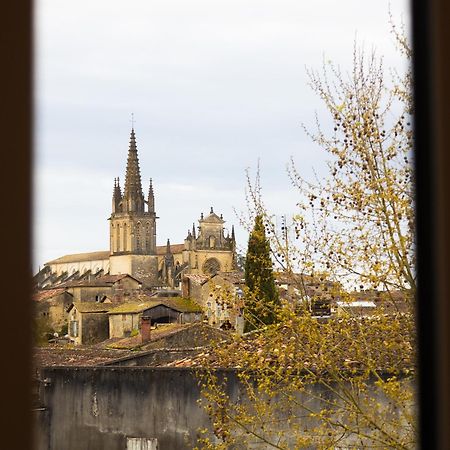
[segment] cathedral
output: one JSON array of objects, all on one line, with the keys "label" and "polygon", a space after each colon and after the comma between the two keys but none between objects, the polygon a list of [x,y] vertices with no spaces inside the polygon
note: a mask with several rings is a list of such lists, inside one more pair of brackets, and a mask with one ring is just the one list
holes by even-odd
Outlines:
[{"label": "cathedral", "polygon": [[201,213],[197,228],[193,223],[183,243],[173,244],[168,240],[166,245],[156,246],[157,226],[157,217],[155,207],[155,198],[151,179],[147,196],[143,194],[135,132],[133,127],[130,138],[123,191],[118,178],[114,178],[111,215],[108,219],[110,223],[110,251],[104,251],[66,255],[46,263],[39,273],[38,282],[40,288],[50,287],[64,282],[96,278],[106,275],[128,274],[140,281],[145,287],[178,287],[184,274],[207,275],[234,270],[236,263],[234,226],[230,234],[225,235],[223,217],[216,214],[211,206],[209,214],[205,216]]}]

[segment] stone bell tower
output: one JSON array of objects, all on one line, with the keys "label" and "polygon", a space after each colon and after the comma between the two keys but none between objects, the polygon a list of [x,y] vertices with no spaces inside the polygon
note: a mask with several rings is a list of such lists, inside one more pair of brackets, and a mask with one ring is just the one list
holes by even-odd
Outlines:
[{"label": "stone bell tower", "polygon": [[112,213],[110,219],[110,274],[117,274],[127,273],[140,280],[146,285],[150,285],[157,280],[156,231],[156,219],[154,193],[151,179],[147,200],[145,199],[142,189],[141,179],[135,134],[134,127],[131,132],[128,154],[124,190],[122,195],[119,178],[114,180],[112,203]]}]

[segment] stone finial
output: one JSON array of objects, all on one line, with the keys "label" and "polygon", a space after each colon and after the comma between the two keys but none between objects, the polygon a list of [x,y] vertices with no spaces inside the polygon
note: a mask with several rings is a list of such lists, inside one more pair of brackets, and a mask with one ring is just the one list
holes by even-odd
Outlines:
[{"label": "stone finial", "polygon": [[213,208],[211,205],[210,213],[211,215],[214,211],[213,210]]}]

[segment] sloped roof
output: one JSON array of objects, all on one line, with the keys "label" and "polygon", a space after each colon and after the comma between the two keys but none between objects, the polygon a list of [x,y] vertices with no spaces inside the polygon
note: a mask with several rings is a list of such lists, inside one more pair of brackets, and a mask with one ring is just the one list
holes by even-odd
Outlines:
[{"label": "sloped roof", "polygon": [[[40,291],[34,294],[33,296],[33,300],[37,301],[41,301],[49,299],[66,292],[67,291],[63,288],[55,288],[57,289],[52,289]],[[70,293],[67,294],[71,295]]]},{"label": "sloped roof", "polygon": [[218,272],[210,277],[212,279],[218,276],[227,281],[233,284],[240,284],[245,283],[244,274],[244,272],[235,271],[231,272]]},{"label": "sloped roof", "polygon": [[179,297],[170,297],[168,298],[163,298],[163,303],[167,306],[177,310],[181,312],[202,312],[202,308],[197,303],[192,300]]},{"label": "sloped roof", "polygon": [[[180,244],[172,244],[170,245],[170,249],[171,253],[175,254],[180,253],[185,249],[185,247],[184,243]],[[165,255],[167,250],[167,245],[162,245],[164,246],[156,246],[156,254],[159,255]]]},{"label": "sloped roof", "polygon": [[173,297],[171,298],[162,298],[140,302],[130,302],[124,303],[110,310],[108,314],[134,314],[139,313],[151,308],[162,305],[180,312],[202,312],[202,308],[196,303],[191,300],[179,297]]},{"label": "sloped roof", "polygon": [[107,260],[109,259],[110,253],[109,251],[98,251],[94,252],[82,253],[65,255],[59,258],[49,261],[44,265],[66,263],[86,261]]},{"label": "sloped roof", "polygon": [[183,277],[191,280],[199,284],[203,284],[205,281],[209,280],[210,276],[206,275],[190,274],[184,274]]},{"label": "sloped roof", "polygon": [[91,286],[96,287],[104,287],[104,286],[108,287],[121,280],[128,277],[132,279],[141,284],[143,283],[134,277],[128,274],[120,274],[116,275],[105,275],[98,278],[90,279],[92,280],[85,279],[63,283],[59,286],[70,287],[87,287]]},{"label": "sloped roof", "polygon": [[115,306],[110,303],[87,302],[73,302],[71,306],[68,309],[69,312],[74,306],[80,313],[96,313],[107,312]]},{"label": "sloped roof", "polygon": [[142,312],[145,310],[162,304],[162,301],[151,300],[150,301],[140,302],[130,302],[124,303],[118,306],[116,306],[109,311],[109,314],[134,314]]}]

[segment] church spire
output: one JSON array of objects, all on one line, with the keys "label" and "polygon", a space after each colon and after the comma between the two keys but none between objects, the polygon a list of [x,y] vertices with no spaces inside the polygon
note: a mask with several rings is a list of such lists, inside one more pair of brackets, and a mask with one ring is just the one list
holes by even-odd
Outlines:
[{"label": "church spire", "polygon": [[152,178],[150,178],[149,192],[148,197],[148,212],[153,212],[155,211],[154,194],[152,182]]},{"label": "church spire", "polygon": [[193,223],[192,228],[192,235],[194,239],[196,238],[195,223]]},{"label": "church spire", "polygon": [[171,252],[170,239],[167,239],[166,250],[166,254],[171,254]]},{"label": "church spire", "polygon": [[134,128],[132,128],[131,133],[130,140],[127,163],[125,183],[123,199],[124,199],[124,212],[144,212],[144,198],[142,190],[141,180],[135,135]]},{"label": "church spire", "polygon": [[113,213],[120,212],[120,203],[122,200],[122,195],[120,187],[119,178],[114,178],[114,184],[112,202],[112,211]]}]

